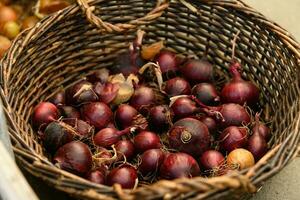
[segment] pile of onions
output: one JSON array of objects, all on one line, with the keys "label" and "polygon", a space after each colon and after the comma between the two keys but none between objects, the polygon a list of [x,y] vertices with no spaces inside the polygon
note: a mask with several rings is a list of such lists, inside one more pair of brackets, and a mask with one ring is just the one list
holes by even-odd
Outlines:
[{"label": "pile of onions", "polygon": [[[173,51],[163,47],[163,41],[145,46],[142,44],[144,32],[138,31],[137,37],[129,46],[127,51],[116,56],[117,61],[112,69],[102,69],[94,70],[90,75],[71,86],[66,90],[62,90],[52,95],[48,102],[42,102],[35,106],[32,116],[32,125],[38,133],[49,155],[53,156],[53,162],[60,168],[85,178],[95,183],[111,186],[119,183],[123,189],[133,189],[139,185],[139,181],[151,183],[161,179],[191,178],[197,176],[216,176],[221,175],[231,170],[241,170],[251,167],[263,157],[268,150],[268,142],[271,136],[271,130],[259,118],[259,114],[252,116],[253,109],[259,101],[259,90],[254,83],[242,79],[240,72],[240,65],[236,62],[229,68],[233,79],[223,86],[214,81],[214,66],[206,60],[180,56]],[[148,63],[143,68],[141,63]]]}]

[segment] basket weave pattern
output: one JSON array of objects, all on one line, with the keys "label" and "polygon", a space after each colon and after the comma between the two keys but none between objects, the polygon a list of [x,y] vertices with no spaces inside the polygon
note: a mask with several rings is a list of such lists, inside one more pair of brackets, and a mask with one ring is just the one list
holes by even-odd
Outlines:
[{"label": "basket weave pattern", "polygon": [[[223,197],[233,198],[245,192],[253,193],[267,179],[272,176],[285,166],[297,153],[300,136],[299,71],[299,61],[300,57],[299,44],[283,29],[240,1],[234,0],[199,0],[192,3],[185,0],[174,0],[169,2],[136,0],[121,1],[89,0],[78,0],[78,5],[71,6],[44,19],[34,27],[21,33],[0,63],[1,71],[1,87],[0,94],[3,102],[15,154],[21,165],[33,175],[39,177],[56,188],[85,199],[186,199],[217,199]],[[273,137],[269,143],[271,150],[253,167],[248,170],[219,177],[209,178],[198,177],[191,179],[179,179],[172,181],[163,180],[148,186],[142,186],[133,191],[129,190],[123,190],[117,185],[113,187],[97,185],[55,167],[48,159],[37,137],[30,124],[30,117],[34,107],[38,102],[47,100],[63,86],[66,87],[95,70],[104,67],[111,67],[117,54],[128,47],[128,43],[134,39],[137,27],[146,31],[146,42],[164,40],[166,45],[180,53],[186,53],[202,57],[208,48],[208,58],[219,70],[226,71],[230,63],[232,51],[232,38],[240,30],[235,55],[244,68],[244,76],[257,83],[262,92],[262,99],[261,104],[265,109],[263,115],[269,121],[273,131]]]}]

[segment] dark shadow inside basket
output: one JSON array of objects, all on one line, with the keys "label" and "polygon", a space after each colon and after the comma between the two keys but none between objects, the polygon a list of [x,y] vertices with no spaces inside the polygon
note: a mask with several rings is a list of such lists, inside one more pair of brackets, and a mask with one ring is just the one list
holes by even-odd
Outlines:
[{"label": "dark shadow inside basket", "polygon": [[[223,72],[228,75],[227,70],[230,64],[232,51],[232,40],[235,34],[240,31],[236,46],[235,56],[241,63],[244,69],[243,76],[253,81],[260,87],[262,98],[260,103],[264,110],[264,119],[269,121],[273,131],[273,136],[270,142],[271,146],[281,143],[287,136],[288,132],[284,130],[294,119],[286,114],[293,113],[293,101],[299,93],[295,92],[297,69],[297,60],[291,51],[275,33],[269,31],[265,26],[257,21],[252,21],[251,17],[231,8],[202,4],[196,5],[201,12],[200,16],[177,2],[173,2],[164,14],[153,23],[141,27],[146,33],[145,44],[161,40],[165,41],[166,46],[180,53],[195,55],[200,58],[204,55],[205,50],[208,49],[207,59],[213,63],[217,71]],[[136,29],[123,34],[113,33],[101,33],[85,20],[84,16],[79,12],[75,16],[67,17],[60,21],[56,21],[48,28],[40,31],[38,37],[34,37],[23,50],[23,54],[17,59],[11,72],[14,76],[9,82],[12,93],[8,98],[12,106],[24,120],[23,131],[34,132],[31,128],[24,128],[30,126],[30,117],[34,107],[38,102],[46,100],[63,87],[70,86],[94,70],[104,67],[112,67],[117,54],[126,49],[135,36]],[[131,1],[137,5],[126,6],[128,2],[120,1],[110,3],[99,1],[99,6],[95,11],[103,20],[113,23],[121,23],[130,20],[130,16],[141,17],[155,6],[155,1]]]}]

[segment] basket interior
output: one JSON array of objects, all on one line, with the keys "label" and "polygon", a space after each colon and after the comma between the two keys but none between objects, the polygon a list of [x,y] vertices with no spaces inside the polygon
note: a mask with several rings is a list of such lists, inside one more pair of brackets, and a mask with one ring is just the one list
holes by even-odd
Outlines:
[{"label": "basket interior", "polygon": [[[172,1],[169,7],[159,19],[152,23],[141,27],[146,33],[145,43],[149,43],[160,40],[164,40],[167,47],[175,50],[179,53],[190,54],[201,58],[204,54],[205,50],[208,49],[207,59],[218,69],[226,72],[230,64],[232,51],[232,40],[235,34],[240,31],[236,46],[235,56],[241,63],[244,69],[243,76],[255,82],[261,88],[262,99],[260,103],[265,109],[264,116],[270,122],[273,129],[273,136],[270,142],[273,146],[283,141],[287,133],[283,131],[293,118],[295,110],[289,115],[285,114],[293,110],[291,106],[298,95],[296,88],[296,77],[299,72],[297,60],[294,54],[281,39],[277,34],[269,30],[266,26],[245,13],[235,9],[203,3],[193,4],[200,12],[195,13],[177,1]],[[136,30],[132,30],[125,33],[101,33],[88,22],[83,14],[79,11],[62,17],[53,18],[51,25],[39,24],[35,29],[36,33],[31,37],[27,45],[21,48],[21,52],[14,59],[13,67],[8,70],[10,75],[7,81],[7,102],[11,109],[11,119],[25,142],[43,156],[43,152],[35,133],[31,128],[30,119],[34,106],[41,101],[45,101],[63,86],[68,86],[95,70],[99,68],[113,66],[117,53],[127,48],[130,42],[135,38]],[[152,10],[156,3],[156,1],[130,0],[128,1],[94,1],[93,4],[97,6],[95,12],[102,20],[114,23],[123,23],[136,18],[141,17]]]}]

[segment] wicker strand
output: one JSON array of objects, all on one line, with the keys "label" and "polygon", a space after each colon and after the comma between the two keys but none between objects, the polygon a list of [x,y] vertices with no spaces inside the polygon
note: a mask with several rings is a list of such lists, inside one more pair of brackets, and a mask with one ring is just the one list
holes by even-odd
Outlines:
[{"label": "wicker strand", "polygon": [[101,30],[103,30],[103,29],[109,33],[114,31],[117,32],[123,32],[130,29],[134,29],[136,27],[141,25],[151,23],[149,22],[153,21],[162,15],[165,9],[167,9],[169,5],[168,0],[158,0],[156,6],[153,10],[143,17],[133,20],[126,24],[116,24],[116,25],[106,22],[105,22],[100,18],[93,14],[93,9],[94,11],[95,7],[90,7],[88,3],[93,1],[94,0],[89,0],[89,2],[86,0],[77,0],[78,5],[79,5],[86,16],[87,20]]}]

